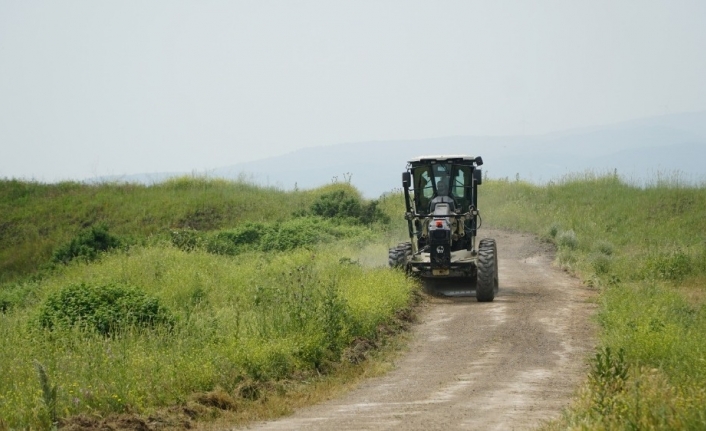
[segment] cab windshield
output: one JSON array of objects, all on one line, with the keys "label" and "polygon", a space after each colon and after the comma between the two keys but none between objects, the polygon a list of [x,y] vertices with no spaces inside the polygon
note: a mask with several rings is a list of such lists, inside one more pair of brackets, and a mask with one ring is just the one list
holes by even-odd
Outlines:
[{"label": "cab windshield", "polygon": [[440,162],[414,167],[412,171],[414,183],[414,198],[416,206],[418,212],[428,212],[431,200],[438,196],[448,196],[453,198],[459,205],[463,211],[466,211],[471,198],[471,176],[472,168],[471,166]]}]

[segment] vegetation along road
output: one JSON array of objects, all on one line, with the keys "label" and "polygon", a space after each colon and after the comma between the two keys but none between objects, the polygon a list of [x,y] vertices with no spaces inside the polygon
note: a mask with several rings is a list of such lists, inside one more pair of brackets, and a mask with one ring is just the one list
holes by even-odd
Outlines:
[{"label": "vegetation along road", "polygon": [[416,323],[408,325],[420,286],[401,272],[386,268],[387,248],[406,234],[401,193],[390,193],[368,202],[349,184],[335,183],[313,190],[285,191],[244,183],[185,177],[150,186],[111,184],[42,184],[0,179],[0,431],[16,429],[112,430],[219,429],[449,429],[634,430],[704,430],[706,421],[706,187],[659,180],[646,187],[635,187],[617,177],[586,174],[539,186],[506,179],[485,181],[479,200],[484,222],[479,235],[498,239],[500,291],[493,303],[477,303],[474,298],[427,297],[417,308]]},{"label": "vegetation along road", "polygon": [[[266,430],[305,429],[309,430],[386,429],[469,429],[502,430],[531,428],[559,414],[586,373],[586,364],[594,343],[594,331],[590,318],[595,309],[591,300],[595,293],[552,264],[554,251],[530,235],[500,231],[484,231],[485,235],[496,238],[499,248],[500,292],[493,303],[477,303],[474,298],[448,298],[435,295],[421,314],[420,323],[413,329],[414,337],[407,353],[400,357],[394,370],[384,376],[368,380],[345,396],[302,410],[284,419],[251,425],[248,429]],[[437,288],[452,289],[461,287],[448,284]]]}]

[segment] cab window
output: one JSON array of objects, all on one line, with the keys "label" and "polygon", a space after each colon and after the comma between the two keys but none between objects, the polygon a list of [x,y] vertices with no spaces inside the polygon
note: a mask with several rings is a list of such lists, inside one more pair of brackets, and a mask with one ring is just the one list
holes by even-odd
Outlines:
[{"label": "cab window", "polygon": [[428,166],[416,167],[413,173],[415,198],[417,205],[417,211],[421,211],[426,212],[430,201],[434,193],[431,174]]},{"label": "cab window", "polygon": [[468,166],[456,166],[454,172],[452,188],[452,195],[457,199],[458,203],[464,211],[466,211],[471,201],[471,192],[472,182],[471,168]]}]

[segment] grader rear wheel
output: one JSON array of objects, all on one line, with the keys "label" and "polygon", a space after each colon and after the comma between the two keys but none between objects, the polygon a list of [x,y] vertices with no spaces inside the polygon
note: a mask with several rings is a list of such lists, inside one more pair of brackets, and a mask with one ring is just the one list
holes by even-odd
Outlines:
[{"label": "grader rear wheel", "polygon": [[400,252],[396,247],[394,248],[390,248],[388,252],[388,265],[392,268],[397,268],[399,264],[399,260]]}]

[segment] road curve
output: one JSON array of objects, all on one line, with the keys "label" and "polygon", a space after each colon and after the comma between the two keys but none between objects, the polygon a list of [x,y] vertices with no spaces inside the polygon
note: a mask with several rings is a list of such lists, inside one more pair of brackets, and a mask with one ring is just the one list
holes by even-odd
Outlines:
[{"label": "road curve", "polygon": [[386,375],[368,380],[339,398],[297,411],[291,416],[273,421],[250,424],[248,430],[512,430],[529,429],[559,414],[586,373],[586,360],[593,349],[595,330],[590,318],[595,308],[591,299],[595,294],[569,275],[552,265],[554,254],[550,246],[540,243],[531,235],[501,231],[484,231],[483,236],[494,237],[498,243],[500,292],[493,303],[479,303],[473,298],[452,298],[432,297],[420,316],[420,322],[413,327],[413,337],[409,350],[398,359],[393,370]]}]

